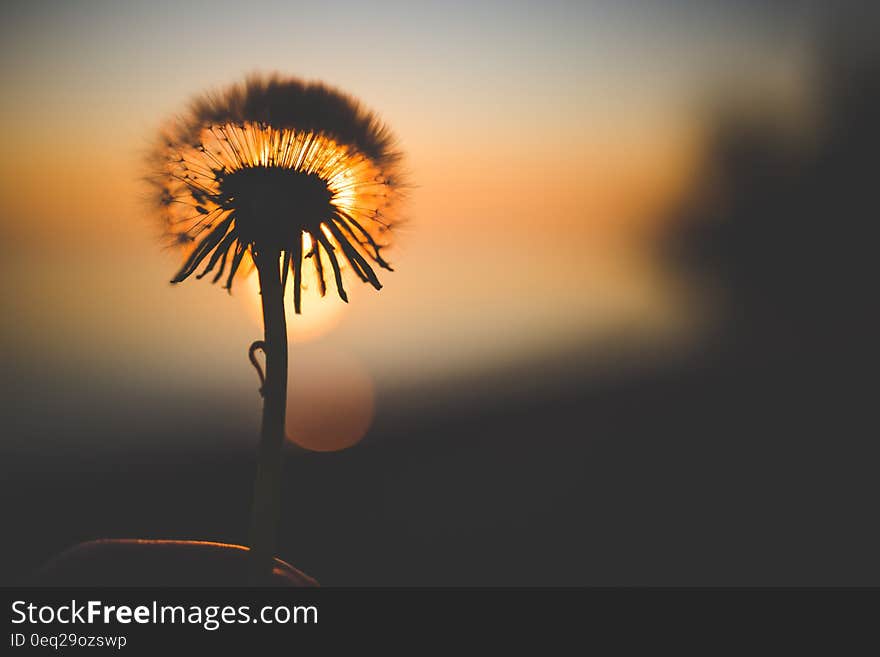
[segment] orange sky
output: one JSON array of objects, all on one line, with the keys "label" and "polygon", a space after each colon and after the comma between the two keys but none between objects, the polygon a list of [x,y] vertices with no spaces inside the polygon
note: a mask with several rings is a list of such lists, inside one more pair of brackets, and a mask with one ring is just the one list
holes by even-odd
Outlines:
[{"label": "orange sky", "polygon": [[[20,5],[3,32],[0,181],[0,196],[7,308],[3,330],[28,352],[94,370],[120,371],[148,386],[206,385],[251,392],[255,378],[245,358],[246,346],[261,334],[251,286],[239,285],[232,298],[204,281],[169,286],[180,255],[159,250],[159,228],[144,201],[142,156],[163,119],[184,107],[190,96],[258,69],[321,79],[356,94],[385,118],[399,136],[414,187],[391,259],[395,267],[380,293],[354,286],[348,308],[330,296],[321,303],[336,305],[291,323],[293,333],[322,335],[295,347],[291,358],[322,348],[371,378],[378,388],[485,368],[527,357],[558,344],[581,343],[618,330],[658,336],[686,324],[686,311],[675,284],[648,253],[664,204],[686,185],[698,151],[699,127],[694,118],[702,78],[726,70],[737,80],[763,63],[768,80],[798,63],[796,50],[783,38],[732,44],[753,59],[730,62],[723,43],[704,37],[683,46],[672,16],[647,33],[641,22],[604,6],[551,4],[538,13],[532,5],[427,5],[409,10],[397,5],[326,7],[304,14],[278,6],[269,24],[236,4],[189,16],[198,9],[97,3],[78,13],[66,7],[47,17]],[[750,40],[727,25],[719,34]],[[302,357],[301,368],[319,360]]]}]

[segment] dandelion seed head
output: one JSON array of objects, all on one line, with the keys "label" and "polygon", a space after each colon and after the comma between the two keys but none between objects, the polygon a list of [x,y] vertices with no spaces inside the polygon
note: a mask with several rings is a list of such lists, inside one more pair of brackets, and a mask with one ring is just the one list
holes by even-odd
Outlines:
[{"label": "dandelion seed head", "polygon": [[347,301],[342,270],[350,270],[362,281],[381,288],[374,266],[391,270],[381,251],[390,244],[389,226],[399,207],[401,156],[387,127],[355,99],[325,85],[276,76],[251,76],[243,83],[193,100],[189,113],[171,124],[163,133],[150,157],[155,195],[169,243],[183,247],[189,254],[171,282],[181,282],[201,268],[198,279],[213,271],[212,281],[224,279],[228,290],[247,255],[251,259],[258,254],[276,255],[293,272],[294,310],[300,312],[303,266],[313,266],[322,296],[331,274],[340,297]]}]

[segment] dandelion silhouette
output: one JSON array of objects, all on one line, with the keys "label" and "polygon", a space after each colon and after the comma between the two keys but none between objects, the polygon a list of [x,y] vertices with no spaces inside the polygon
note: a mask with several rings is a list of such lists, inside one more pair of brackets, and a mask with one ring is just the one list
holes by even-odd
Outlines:
[{"label": "dandelion silhouette", "polygon": [[[282,449],[284,440],[288,357],[284,295],[292,273],[294,312],[301,313],[304,266],[313,267],[321,296],[325,295],[331,274],[339,297],[347,302],[343,270],[350,268],[361,281],[381,289],[375,267],[392,270],[381,251],[388,246],[400,189],[398,169],[401,156],[387,127],[355,99],[319,83],[308,83],[292,78],[252,76],[243,83],[193,101],[189,112],[166,130],[151,157],[151,166],[159,172],[152,180],[169,243],[188,249],[188,255],[171,283],[210,276],[213,283],[223,280],[228,291],[248,259],[257,268],[262,302],[265,340],[252,343],[249,356],[260,375],[263,412],[250,541],[252,581],[260,581],[271,572],[278,524]],[[265,376],[256,358],[257,349],[266,353]]]}]

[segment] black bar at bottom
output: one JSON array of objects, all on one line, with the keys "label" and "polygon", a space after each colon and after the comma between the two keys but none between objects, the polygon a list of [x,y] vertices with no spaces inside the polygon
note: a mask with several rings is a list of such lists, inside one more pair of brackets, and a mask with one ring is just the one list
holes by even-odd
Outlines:
[{"label": "black bar at bottom", "polygon": [[601,642],[621,647],[632,643],[671,646],[695,645],[709,650],[724,647],[785,648],[794,641],[810,643],[823,637],[838,648],[861,635],[859,647],[877,646],[875,627],[880,607],[880,589],[654,589],[650,588],[522,589],[419,589],[224,589],[4,588],[2,593],[6,630],[3,653],[13,655],[33,651],[66,650],[88,655],[90,650],[125,652],[162,651],[171,654],[241,651],[251,655],[274,646],[291,655],[308,646],[318,646],[325,655],[336,644],[360,643],[364,648],[402,648],[415,655],[444,643],[464,655],[475,640],[489,646],[544,646],[546,654],[580,654]]}]

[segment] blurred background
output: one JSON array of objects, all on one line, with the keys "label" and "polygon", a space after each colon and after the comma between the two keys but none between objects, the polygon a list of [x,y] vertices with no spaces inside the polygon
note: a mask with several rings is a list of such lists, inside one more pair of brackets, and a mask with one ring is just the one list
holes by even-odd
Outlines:
[{"label": "blurred background", "polygon": [[0,24],[0,272],[2,276],[0,436],[0,505],[4,529],[0,584],[22,583],[46,558],[79,541],[102,537],[187,538],[243,543],[246,537],[261,400],[246,348],[262,335],[255,276],[227,293],[202,281],[170,286],[181,254],[161,250],[159,222],[146,202],[144,155],[161,124],[197,94],[259,71],[278,71],[339,86],[381,113],[399,138],[413,186],[382,293],[352,285],[351,304],[306,296],[303,316],[292,318],[288,453],[280,556],[328,585],[880,584],[876,409],[874,244],[880,80],[877,12],[867,3],[697,0],[542,2],[38,2],[4,2]]}]

